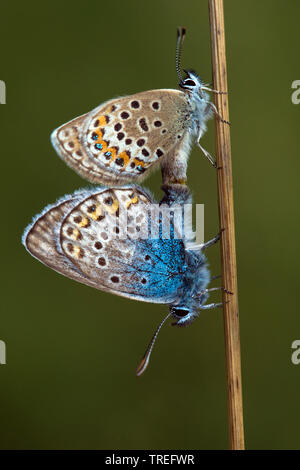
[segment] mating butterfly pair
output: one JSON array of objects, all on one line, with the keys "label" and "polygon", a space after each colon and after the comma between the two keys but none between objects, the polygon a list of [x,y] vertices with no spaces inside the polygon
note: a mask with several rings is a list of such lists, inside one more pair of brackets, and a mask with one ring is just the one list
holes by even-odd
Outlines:
[{"label": "mating butterfly pair", "polygon": [[[51,140],[60,157],[79,174],[89,181],[113,186],[78,191],[59,200],[37,216],[24,232],[23,243],[29,252],[46,265],[70,278],[93,287],[133,299],[169,305],[169,313],[157,329],[137,371],[138,376],[145,370],[158,332],[166,319],[173,315],[176,325],[183,326],[192,322],[197,316],[200,309],[214,308],[222,304],[206,304],[210,275],[206,265],[205,248],[218,240],[218,236],[206,244],[194,245],[189,242],[172,210],[168,222],[171,236],[164,237],[165,228],[160,213],[156,218],[150,210],[156,203],[149,193],[137,185],[117,187],[123,183],[141,181],[160,161],[165,168],[175,168],[175,174],[169,178],[175,182],[184,180],[189,150],[193,137],[214,166],[214,161],[208,152],[201,147],[198,141],[205,131],[207,119],[217,110],[208,99],[207,88],[193,71],[188,72],[184,80],[180,72],[180,57],[184,33],[182,29],[178,37],[176,55],[176,66],[182,91],[170,90],[153,90],[109,101],[89,113],[75,119],[52,132]],[[162,206],[182,208],[191,199],[188,188],[176,185],[167,187]],[[155,229],[156,237],[150,236],[150,226]],[[126,237],[123,232],[126,224]]]},{"label": "mating butterfly pair", "polygon": [[178,35],[176,54],[176,67],[179,79],[179,86],[183,91],[170,89],[152,90],[107,101],[88,113],[76,118],[61,126],[52,133],[51,140],[59,156],[82,177],[91,182],[107,185],[121,185],[128,182],[141,182],[156,166],[160,165],[167,169],[171,167],[174,174],[169,180],[183,182],[186,178],[187,162],[192,141],[196,138],[196,143],[213,165],[217,166],[213,158],[198,142],[206,130],[206,122],[214,113],[222,119],[213,103],[209,101],[207,91],[221,93],[207,87],[193,71],[185,71],[187,77],[183,78],[180,69],[180,56],[185,30],[181,29]]}]

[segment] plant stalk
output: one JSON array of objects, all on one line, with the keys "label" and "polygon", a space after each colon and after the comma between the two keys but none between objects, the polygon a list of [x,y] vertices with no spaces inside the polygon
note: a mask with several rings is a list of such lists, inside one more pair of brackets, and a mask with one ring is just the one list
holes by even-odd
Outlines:
[{"label": "plant stalk", "polygon": [[[234,214],[230,134],[230,126],[222,122],[216,115],[216,148],[218,184],[218,197],[220,226],[223,231],[221,237],[221,255],[223,286],[234,295],[223,292],[223,306],[225,344],[226,358],[228,415],[230,450],[241,450],[245,449],[244,442],[241,367],[238,298]],[[223,0],[209,0],[213,81],[213,89],[227,92],[227,74],[225,44],[225,33]],[[229,121],[228,94],[215,94],[215,104],[220,114],[224,120]]]}]

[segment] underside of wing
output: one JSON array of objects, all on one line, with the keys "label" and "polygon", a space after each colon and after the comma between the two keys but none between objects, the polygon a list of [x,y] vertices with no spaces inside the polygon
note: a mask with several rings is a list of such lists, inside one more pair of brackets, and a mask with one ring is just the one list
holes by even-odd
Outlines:
[{"label": "underside of wing", "polygon": [[144,178],[147,171],[154,168],[167,154],[173,151],[175,146],[182,140],[189,124],[188,119],[187,101],[184,94],[178,90],[153,90],[113,100],[93,110],[85,120],[85,125],[83,133],[83,144],[91,159],[97,163],[108,174],[112,175],[112,178],[117,178],[118,182],[140,180]]},{"label": "underside of wing", "polygon": [[67,214],[81,199],[80,194],[74,194],[63,198],[56,203],[45,208],[43,212],[35,217],[32,223],[25,230],[22,241],[25,247],[30,254],[47,266],[60,273],[70,278],[89,285],[96,287],[94,283],[89,281],[79,269],[65,257],[61,249],[59,241],[59,232],[62,221]]},{"label": "underside of wing", "polygon": [[29,252],[46,265],[70,278],[98,289],[114,293],[118,295],[148,302],[161,303],[173,302],[181,283],[185,254],[182,240],[149,239],[149,209],[153,203],[151,196],[144,190],[136,186],[121,188],[98,188],[88,191],[84,190],[65,197],[52,206],[48,206],[33,222],[26,230],[23,237],[23,243]]},{"label": "underside of wing", "polygon": [[176,90],[163,89],[153,90],[111,100],[101,105],[89,113],[73,120],[54,131],[51,137],[52,142],[57,152],[66,162],[71,167],[87,180],[96,183],[119,185],[129,181],[133,182],[140,181],[152,170],[169,154],[175,151],[175,148],[181,145],[189,125],[189,115],[188,104],[184,93]]},{"label": "underside of wing", "polygon": [[86,114],[76,118],[54,130],[51,135],[51,142],[57,153],[64,162],[82,177],[88,181],[93,182],[100,182],[104,184],[108,184],[111,182],[111,178],[107,178],[105,174],[96,162],[91,159],[82,143],[82,130],[84,119],[88,116]]}]

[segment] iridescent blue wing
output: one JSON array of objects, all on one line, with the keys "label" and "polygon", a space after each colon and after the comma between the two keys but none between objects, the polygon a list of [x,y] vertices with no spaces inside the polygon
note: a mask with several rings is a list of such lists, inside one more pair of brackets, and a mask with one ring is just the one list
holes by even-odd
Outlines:
[{"label": "iridescent blue wing", "polygon": [[119,265],[121,264],[120,274],[122,281],[121,289],[125,288],[126,293],[140,300],[162,303],[170,303],[174,301],[182,284],[182,280],[185,269],[185,254],[183,245],[181,240],[166,240],[162,239],[152,240],[150,239],[146,241],[142,240],[135,242],[135,248],[132,260],[124,263],[119,260]]}]

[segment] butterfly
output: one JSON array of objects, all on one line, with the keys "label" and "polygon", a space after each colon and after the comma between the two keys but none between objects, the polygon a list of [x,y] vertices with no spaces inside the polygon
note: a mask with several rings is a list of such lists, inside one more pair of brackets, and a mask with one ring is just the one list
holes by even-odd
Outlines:
[{"label": "butterfly", "polygon": [[161,165],[166,173],[172,173],[169,177],[170,181],[183,183],[186,178],[187,161],[193,139],[207,158],[216,167],[213,157],[198,143],[206,130],[206,122],[214,113],[224,122],[216,107],[209,99],[208,91],[216,93],[224,93],[212,89],[203,83],[194,71],[184,70],[186,75],[183,79],[180,69],[180,58],[186,29],[182,28],[177,30],[176,65],[181,90],[167,89],[151,90],[110,100],[100,105],[93,110],[62,125],[52,132],[51,141],[59,156],[82,177],[91,182],[107,185],[122,185],[128,182],[140,182],[157,166]]},{"label": "butterfly", "polygon": [[46,207],[25,230],[22,241],[29,253],[47,266],[64,275],[79,282],[95,288],[135,300],[169,305],[169,313],[159,326],[137,370],[138,376],[146,369],[153,346],[161,326],[169,317],[173,317],[175,326],[186,326],[197,318],[200,310],[219,307],[220,303],[206,303],[210,290],[217,290],[219,287],[208,289],[210,275],[203,250],[220,239],[218,235],[208,242],[197,246],[189,238],[189,231],[184,229],[184,219],[174,215],[176,210],[180,210],[192,199],[186,186],[179,189],[174,186],[165,187],[165,196],[159,205],[155,201],[149,192],[136,185],[123,186],[125,187],[83,189],[59,199],[56,203]]}]

